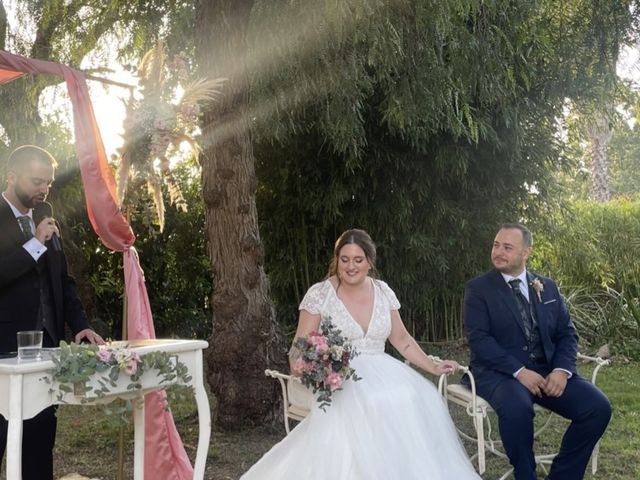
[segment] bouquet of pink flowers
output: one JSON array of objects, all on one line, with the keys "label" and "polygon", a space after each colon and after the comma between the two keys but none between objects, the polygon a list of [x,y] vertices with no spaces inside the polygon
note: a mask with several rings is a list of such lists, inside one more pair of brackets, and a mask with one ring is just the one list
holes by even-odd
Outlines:
[{"label": "bouquet of pink flowers", "polygon": [[352,379],[356,381],[362,379],[355,374],[355,370],[350,365],[350,360],[358,354],[353,348],[350,342],[342,336],[340,331],[328,320],[322,320],[319,330],[313,331],[306,337],[299,337],[294,340],[292,355],[295,359],[293,368],[301,373],[301,383],[312,390],[314,394],[318,394],[317,399],[323,412],[331,404],[333,391],[340,390],[345,380]]}]

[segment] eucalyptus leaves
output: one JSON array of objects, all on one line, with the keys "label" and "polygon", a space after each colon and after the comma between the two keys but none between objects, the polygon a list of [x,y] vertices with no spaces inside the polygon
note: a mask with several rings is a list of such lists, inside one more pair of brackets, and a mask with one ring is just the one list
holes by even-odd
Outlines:
[{"label": "eucalyptus leaves", "polygon": [[[131,400],[140,397],[146,379],[152,378],[154,385],[164,388],[174,384],[185,385],[192,381],[186,366],[173,355],[162,351],[154,351],[140,355],[121,342],[99,346],[61,342],[60,348],[52,354],[54,368],[50,375],[42,379],[51,385],[50,393],[54,394],[58,402],[65,403],[64,396],[72,394],[81,398],[81,403],[100,403],[107,395],[117,393],[124,403],[119,405],[102,405],[103,410],[113,423],[126,424],[129,420],[127,413],[132,410]],[[174,397],[176,392],[168,391],[168,397]]]}]

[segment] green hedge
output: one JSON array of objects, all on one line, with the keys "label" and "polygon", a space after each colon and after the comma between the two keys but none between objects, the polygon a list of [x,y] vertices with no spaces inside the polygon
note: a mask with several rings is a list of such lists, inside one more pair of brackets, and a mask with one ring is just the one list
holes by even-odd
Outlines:
[{"label": "green hedge", "polygon": [[610,343],[614,352],[638,358],[640,354],[640,261],[640,197],[622,197],[603,203],[581,201],[573,203],[568,209],[558,214],[553,233],[536,238],[532,267],[542,273],[548,273],[558,280],[566,297],[584,347],[594,349],[605,343]]}]

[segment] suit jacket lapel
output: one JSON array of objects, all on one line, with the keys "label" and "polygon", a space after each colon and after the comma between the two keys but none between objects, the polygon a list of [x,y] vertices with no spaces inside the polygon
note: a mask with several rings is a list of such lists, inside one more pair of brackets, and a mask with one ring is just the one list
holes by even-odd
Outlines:
[{"label": "suit jacket lapel", "polygon": [[529,272],[527,272],[527,276],[529,287],[530,298],[535,309],[536,318],[538,325],[538,330],[547,361],[550,362],[553,356],[553,351],[552,342],[549,336],[547,325],[548,318],[547,315],[547,309],[543,304],[543,292],[540,292],[540,298],[539,300],[538,295],[533,287],[532,283],[537,277]]},{"label": "suit jacket lapel", "polygon": [[505,303],[512,313],[514,320],[521,329],[523,333],[526,337],[526,331],[521,316],[520,311],[516,303],[517,301],[509,285],[504,280],[500,272],[494,269],[491,278],[495,285],[497,294],[504,303]]},{"label": "suit jacket lapel", "polygon": [[528,284],[529,294],[530,303],[534,306],[536,318],[541,333],[543,331],[542,327],[545,322],[545,319],[542,304],[535,289],[533,288],[532,283],[535,280],[536,276],[529,272],[527,272],[527,280]]},{"label": "suit jacket lapel", "polygon": [[6,242],[2,242],[5,249],[12,245],[21,245],[24,241],[24,237],[19,225],[9,205],[2,195],[0,195],[0,223]]}]

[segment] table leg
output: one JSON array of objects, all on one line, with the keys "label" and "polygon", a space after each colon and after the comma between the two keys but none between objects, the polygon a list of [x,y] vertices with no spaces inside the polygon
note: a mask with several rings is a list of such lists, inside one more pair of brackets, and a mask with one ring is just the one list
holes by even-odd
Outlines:
[{"label": "table leg", "polygon": [[195,398],[197,407],[199,423],[199,433],[197,453],[194,468],[194,480],[202,480],[204,477],[211,433],[211,428],[210,409],[207,395],[204,388],[203,377],[203,360],[202,349],[196,354],[196,371],[193,373]]},{"label": "table leg", "polygon": [[140,399],[134,401],[134,407],[133,411],[134,419],[134,480],[144,480],[144,467],[145,433],[145,402],[144,396]]},{"label": "table leg", "polygon": [[22,436],[23,431],[22,408],[23,375],[10,375],[10,390],[7,441],[6,452],[7,450],[7,480],[22,480],[21,466]]}]

